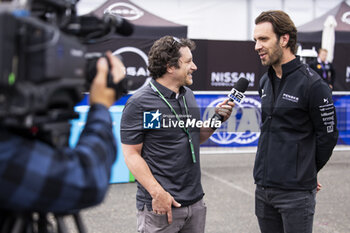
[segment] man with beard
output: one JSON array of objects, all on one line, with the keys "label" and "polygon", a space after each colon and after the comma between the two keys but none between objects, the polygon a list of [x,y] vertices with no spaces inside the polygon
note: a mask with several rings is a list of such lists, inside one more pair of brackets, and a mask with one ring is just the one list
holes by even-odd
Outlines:
[{"label": "man with beard", "polygon": [[262,233],[311,233],[312,231],[316,192],[322,187],[317,181],[317,174],[328,161],[337,142],[338,132],[336,125],[336,116],[330,89],[317,73],[306,65],[301,63],[299,58],[295,56],[296,50],[296,39],[297,31],[295,25],[284,11],[268,11],[262,13],[256,18],[254,31],[255,49],[259,54],[262,64],[269,67],[268,72],[264,74],[260,81],[259,94],[261,98],[262,116],[261,135],[259,141],[254,168],[254,177],[256,185],[255,206],[255,212],[258,219],[259,226]]},{"label": "man with beard", "polygon": [[[164,36],[155,42],[149,52],[149,64],[148,68],[153,79],[150,83],[135,93],[126,103],[121,120],[121,141],[126,164],[138,182],[138,188],[136,196],[136,205],[138,210],[137,219],[138,232],[149,233],[153,232],[172,233],[178,232],[187,233],[204,233],[206,214],[206,207],[203,200],[204,195],[201,183],[199,145],[207,140],[214,131],[216,127],[192,127],[182,123],[194,120],[200,120],[200,111],[193,93],[187,86],[192,84],[192,74],[198,69],[193,60],[191,51],[195,48],[194,42],[188,39],[180,39],[170,36]],[[231,114],[234,104],[226,100],[218,105],[217,112],[223,117],[223,121],[227,120]],[[162,120],[174,122],[177,126],[165,127]],[[145,122],[149,116],[149,123]]]}]

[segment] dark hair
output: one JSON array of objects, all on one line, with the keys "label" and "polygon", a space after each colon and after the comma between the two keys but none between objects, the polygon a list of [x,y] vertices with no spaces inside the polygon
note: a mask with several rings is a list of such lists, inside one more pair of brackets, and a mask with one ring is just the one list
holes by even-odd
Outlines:
[{"label": "dark hair", "polygon": [[287,45],[290,49],[293,54],[296,54],[297,48],[296,44],[297,40],[297,30],[293,22],[290,18],[288,14],[282,11],[278,10],[273,10],[269,11],[266,11],[261,13],[255,20],[255,24],[257,24],[265,22],[269,22],[272,24],[274,32],[277,36],[278,40],[282,35],[289,34],[289,40]]},{"label": "dark hair", "polygon": [[180,39],[170,36],[164,36],[156,41],[151,48],[148,55],[148,63],[149,61],[148,69],[150,72],[150,76],[156,79],[160,77],[166,73],[167,67],[174,67],[179,68],[178,62],[181,55],[179,51],[180,47],[188,47],[191,51],[195,49],[195,44],[192,40],[182,38]]}]

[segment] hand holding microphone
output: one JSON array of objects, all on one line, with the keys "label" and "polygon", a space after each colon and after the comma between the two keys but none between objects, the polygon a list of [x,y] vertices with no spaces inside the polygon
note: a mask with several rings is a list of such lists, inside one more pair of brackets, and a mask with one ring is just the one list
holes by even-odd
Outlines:
[{"label": "hand holding microphone", "polygon": [[212,117],[212,121],[219,121],[223,122],[228,119],[231,114],[232,110],[232,108],[234,105],[227,108],[223,107],[231,102],[238,104],[246,97],[243,93],[247,90],[249,82],[246,78],[242,78],[238,80],[238,81],[234,86],[228,95],[229,99],[218,105],[218,109],[217,107],[216,112]]}]

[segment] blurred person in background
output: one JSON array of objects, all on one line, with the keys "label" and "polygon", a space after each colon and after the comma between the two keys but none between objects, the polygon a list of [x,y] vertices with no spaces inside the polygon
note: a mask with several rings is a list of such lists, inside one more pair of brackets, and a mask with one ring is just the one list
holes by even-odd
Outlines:
[{"label": "blurred person in background", "polygon": [[327,83],[329,87],[330,87],[332,91],[333,89],[335,77],[335,71],[333,66],[331,62],[327,61],[327,58],[328,52],[326,49],[322,48],[321,47],[318,51],[318,57],[314,61],[309,64],[311,68],[317,72],[322,79],[323,80]]}]

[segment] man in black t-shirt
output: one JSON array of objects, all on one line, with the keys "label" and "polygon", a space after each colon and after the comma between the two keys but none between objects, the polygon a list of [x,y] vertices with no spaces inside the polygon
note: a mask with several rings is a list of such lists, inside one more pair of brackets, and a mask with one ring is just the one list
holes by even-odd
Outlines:
[{"label": "man in black t-shirt", "polygon": [[[192,84],[192,73],[198,69],[193,61],[191,52],[194,48],[194,42],[188,39],[179,39],[169,36],[165,36],[156,41],[149,52],[149,70],[153,79],[150,83],[130,97],[124,108],[121,123],[121,141],[126,164],[138,182],[137,199],[136,203],[138,211],[137,219],[139,232],[166,232],[203,233],[205,228],[206,208],[202,199],[204,194],[201,183],[199,148],[200,144],[206,141],[214,131],[216,127],[193,127],[195,122],[200,120],[200,111],[193,93],[187,86]],[[227,120],[231,114],[234,104],[226,100],[217,106],[217,113],[223,116],[223,121]]]}]

